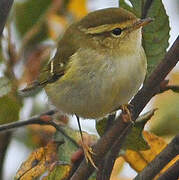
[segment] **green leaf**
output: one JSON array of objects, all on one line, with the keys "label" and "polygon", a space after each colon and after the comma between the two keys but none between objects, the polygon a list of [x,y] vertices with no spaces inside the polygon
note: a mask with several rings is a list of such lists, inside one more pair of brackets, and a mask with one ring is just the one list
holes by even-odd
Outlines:
[{"label": "green leaf", "polygon": [[[62,144],[58,150],[58,153],[60,161],[65,162],[70,164],[71,162],[72,155],[79,149],[80,145],[78,147],[71,141],[63,135],[61,133],[57,132],[55,136],[55,141],[61,141],[62,139],[66,142],[63,144]],[[63,127],[63,129],[68,136],[72,138],[72,139],[78,143],[81,141],[81,137],[79,131],[71,129],[72,128],[67,127]],[[88,134],[85,132],[83,132],[84,141],[86,137],[86,139],[87,139],[92,143],[96,142],[97,138],[97,136],[96,135],[92,135]]]},{"label": "green leaf", "polygon": [[171,89],[173,92],[178,93],[179,93],[179,86],[172,86]]},{"label": "green leaf", "polygon": [[21,103],[20,102],[11,92],[11,85],[9,80],[5,77],[1,77],[0,80],[0,124],[9,123],[15,121],[17,121],[19,118],[19,112],[21,107]]},{"label": "green leaf", "polygon": [[0,98],[0,124],[8,123],[16,121],[19,119],[19,112],[21,107],[21,103],[14,97],[9,94],[7,95],[6,95]]},{"label": "green leaf", "polygon": [[[154,19],[154,21],[145,27],[143,29],[143,41],[142,43],[147,57],[148,65],[148,69],[147,78],[163,58],[166,52],[166,50],[169,44],[168,42],[169,36],[169,29],[170,31],[169,23],[169,19],[166,13],[166,11],[162,3],[162,0],[154,0],[156,1],[152,1],[152,3],[150,7],[147,12],[147,17],[155,18]],[[122,7],[134,13],[137,17],[141,18],[143,8],[146,1],[140,0],[128,0],[131,2],[132,6],[131,8],[124,0],[119,0],[120,4],[120,7]]]},{"label": "green leaf", "polygon": [[55,170],[53,170],[49,173],[47,177],[45,177],[45,180],[62,180],[66,179],[69,175],[69,174],[71,167],[70,165],[66,164],[58,164],[60,165],[56,165],[54,169]]},{"label": "green leaf", "polygon": [[96,123],[96,129],[100,137],[104,134],[106,127],[107,122],[107,118],[103,118],[103,119],[97,122]]},{"label": "green leaf", "polygon": [[[71,162],[71,157],[74,152],[79,148],[77,147],[68,139],[61,134],[62,133],[57,132],[55,136],[55,140],[58,141],[62,140],[63,138],[65,141],[65,143],[61,145],[58,151],[60,161],[66,162],[69,163]],[[64,127],[63,129],[66,133],[67,134],[72,138],[78,142],[79,136],[79,132],[67,127]]]},{"label": "green leaf", "polygon": [[105,117],[99,121],[96,122],[96,129],[100,137],[104,134],[107,129],[107,127],[108,129],[110,125],[112,125],[115,120],[116,114],[117,113],[112,113],[114,114],[111,114],[107,117]]},{"label": "green leaf", "polygon": [[142,133],[145,125],[147,122],[153,115],[155,111],[156,110],[152,110],[140,116],[136,121],[136,122],[133,127],[130,133],[127,137],[124,143],[123,148],[124,149],[130,149],[136,151],[146,150],[150,148],[150,147],[146,141],[145,140]]},{"label": "green leaf", "polygon": [[151,120],[150,127],[150,131],[159,136],[172,136],[176,135],[179,131],[179,94],[171,91],[168,91],[159,95],[155,98],[154,106],[160,109],[155,113],[155,115]]},{"label": "green leaf", "polygon": [[31,0],[27,0],[22,2],[17,2],[15,5],[15,10],[14,8],[15,14],[15,19],[16,27],[21,37],[22,37],[32,28],[33,28],[36,24],[38,29],[38,25],[40,25],[40,29],[35,33],[35,37],[32,40],[31,44],[35,42],[33,41],[38,42],[44,40],[47,36],[47,29],[44,22],[43,24],[42,21],[41,23],[43,16],[52,2],[51,0],[36,0],[38,1]]}]

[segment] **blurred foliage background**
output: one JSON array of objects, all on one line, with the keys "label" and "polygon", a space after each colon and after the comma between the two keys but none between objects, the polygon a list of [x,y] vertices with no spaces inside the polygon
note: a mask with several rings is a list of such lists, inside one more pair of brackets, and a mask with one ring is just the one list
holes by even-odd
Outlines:
[{"label": "blurred foliage background", "polygon": [[[23,97],[19,95],[18,90],[22,88],[27,84],[35,80],[38,75],[39,71],[46,62],[54,55],[56,44],[63,34],[64,30],[68,25],[82,17],[92,10],[112,6],[118,6],[118,1],[71,0],[15,0],[4,31],[1,39],[0,48],[0,124],[2,124],[26,119],[31,116],[38,114],[53,108],[49,103],[44,91],[37,92],[29,97]],[[36,149],[47,144],[54,134],[56,130],[50,126],[32,125],[15,131],[6,132],[0,134],[0,179],[12,179],[23,161],[25,161],[32,150]],[[157,112],[147,124],[146,129],[168,140],[179,132],[179,94],[172,91],[168,91],[154,97],[147,109],[158,108]],[[176,37],[177,17],[179,20],[179,4],[177,0],[170,2],[164,1],[164,4],[170,19],[171,33],[170,46]],[[136,174],[131,168],[128,174],[129,166],[124,163],[124,159],[118,159],[115,166],[111,179],[130,179]],[[177,66],[168,77],[173,85],[179,84],[179,68]],[[64,124],[71,124],[68,118],[60,115],[60,121]],[[91,138],[87,136],[88,141],[95,142]],[[94,124],[89,127],[93,129]],[[65,168],[65,172],[70,167]],[[51,177],[55,176],[52,173]],[[169,43],[166,41],[165,45]]]}]

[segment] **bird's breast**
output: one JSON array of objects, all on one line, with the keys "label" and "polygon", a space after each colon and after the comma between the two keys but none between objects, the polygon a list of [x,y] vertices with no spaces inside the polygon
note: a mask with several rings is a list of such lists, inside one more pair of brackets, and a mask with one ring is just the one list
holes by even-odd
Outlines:
[{"label": "bird's breast", "polygon": [[65,75],[54,84],[49,84],[46,88],[47,94],[51,99],[53,104],[60,108],[63,111],[70,114],[76,114],[82,117],[87,118],[98,118],[102,117],[111,112],[121,105],[127,103],[135,94],[139,88],[143,81],[145,76],[146,70],[146,62],[145,55],[143,50],[137,53],[132,54],[123,56],[119,55],[114,56],[104,55],[94,52],[90,52],[85,50],[75,54],[71,57],[71,61]]}]

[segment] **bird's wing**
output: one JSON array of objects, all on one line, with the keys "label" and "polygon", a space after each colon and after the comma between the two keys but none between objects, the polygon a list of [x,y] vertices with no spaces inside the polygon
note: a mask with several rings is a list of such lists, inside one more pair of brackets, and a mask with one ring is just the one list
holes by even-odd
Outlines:
[{"label": "bird's wing", "polygon": [[42,69],[37,79],[26,87],[27,88],[22,89],[21,92],[23,95],[27,95],[32,94],[32,93],[37,91],[45,86],[49,83],[53,83],[54,82],[64,75],[66,67],[67,67],[68,61],[70,57],[71,56],[75,53],[78,48],[77,44],[69,38],[64,37],[70,34],[66,33],[65,33],[62,39],[59,41],[57,51],[54,58]]}]

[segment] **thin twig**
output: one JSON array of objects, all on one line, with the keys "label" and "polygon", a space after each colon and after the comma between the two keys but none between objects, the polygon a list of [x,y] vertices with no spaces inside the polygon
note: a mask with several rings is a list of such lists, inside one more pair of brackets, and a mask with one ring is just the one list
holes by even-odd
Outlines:
[{"label": "thin twig", "polygon": [[[179,59],[179,37],[178,37],[170,49],[166,54],[164,58],[151,75],[145,83],[143,87],[137,94],[130,103],[133,108],[132,115],[132,119],[135,120],[149,101],[158,91],[160,83],[163,81],[168,74],[174,67],[177,63]],[[97,165],[100,161],[100,159],[104,158],[105,155],[109,150],[115,141],[128,126],[131,126],[131,122],[127,122],[127,123],[121,120],[121,116],[117,118],[113,125],[104,135],[97,143],[97,144],[93,146],[93,153],[94,151],[95,155],[93,158]],[[87,164],[85,160],[83,160],[80,166],[74,174],[71,179],[72,180],[83,180],[88,178],[94,170],[94,168],[89,164]]]},{"label": "thin twig", "polygon": [[13,3],[13,0],[1,0],[0,3],[0,37],[2,33],[6,22],[6,20],[8,16],[10,10]]},{"label": "thin twig", "polygon": [[160,176],[159,176],[158,180],[171,180],[178,179],[179,177],[179,160],[178,160],[170,167]]},{"label": "thin twig", "polygon": [[146,180],[150,180],[154,178],[166,164],[168,164],[173,158],[179,154],[179,134],[175,136],[175,137],[161,153],[155,157],[155,159],[150,162],[144,169],[143,171],[136,176],[134,180],[141,180],[145,179]]},{"label": "thin twig", "polygon": [[177,85],[169,85],[165,86],[165,87],[161,89],[160,93],[162,93],[166,91],[171,90],[174,92],[179,92],[179,86]]},{"label": "thin twig", "polygon": [[50,125],[52,126],[58,131],[62,134],[69,140],[77,147],[79,148],[79,146],[77,142],[65,133],[65,131],[57,124],[51,120],[49,121],[50,120],[46,121],[42,119],[44,118],[41,118],[45,115],[49,115],[50,116],[54,114],[55,114],[56,111],[55,110],[52,110],[48,111],[37,116],[35,116],[29,119],[24,121],[20,121],[6,124],[0,126],[0,132],[13,129],[15,128],[19,128],[20,127],[34,124],[43,125]]},{"label": "thin twig", "polygon": [[141,17],[142,19],[147,17],[148,10],[149,10],[151,5],[153,1],[154,0],[147,0],[145,3],[143,8],[142,9],[142,16]]}]

